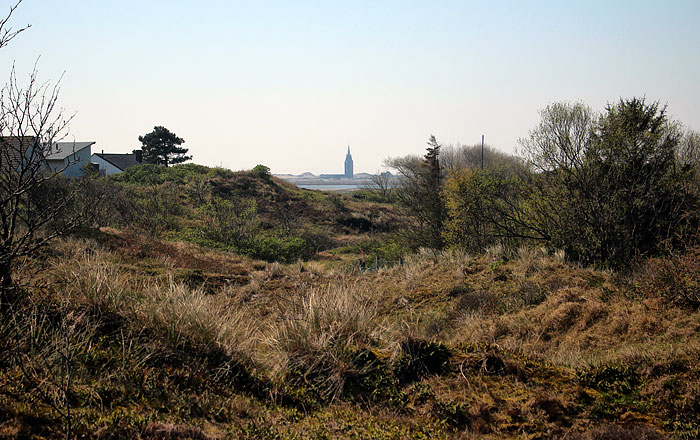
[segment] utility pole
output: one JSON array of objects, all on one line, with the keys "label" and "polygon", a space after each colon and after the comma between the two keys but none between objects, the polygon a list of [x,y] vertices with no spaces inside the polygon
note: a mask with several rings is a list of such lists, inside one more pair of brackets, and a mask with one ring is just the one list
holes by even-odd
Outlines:
[{"label": "utility pole", "polygon": [[481,152],[481,170],[483,170],[484,164],[484,135],[482,134]]}]

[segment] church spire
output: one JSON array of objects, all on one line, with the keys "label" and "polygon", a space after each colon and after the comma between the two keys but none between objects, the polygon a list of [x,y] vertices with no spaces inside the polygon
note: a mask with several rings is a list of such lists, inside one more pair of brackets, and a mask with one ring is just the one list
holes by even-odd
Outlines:
[{"label": "church spire", "polygon": [[350,151],[350,147],[348,143],[348,147],[345,162],[345,177],[348,178],[353,178],[353,160]]}]

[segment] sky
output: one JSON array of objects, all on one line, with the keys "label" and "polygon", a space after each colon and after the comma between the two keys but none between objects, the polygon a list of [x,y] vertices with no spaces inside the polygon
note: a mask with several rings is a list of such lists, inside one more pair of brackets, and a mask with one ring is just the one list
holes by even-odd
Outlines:
[{"label": "sky", "polygon": [[[356,172],[377,172],[386,158],[423,153],[431,133],[443,144],[476,144],[484,134],[486,143],[506,153],[516,153],[519,138],[526,137],[539,121],[538,111],[556,101],[583,102],[600,111],[608,103],[640,95],[667,105],[670,117],[700,131],[700,1],[595,1],[342,1],[235,1],[119,0],[23,0],[8,24],[13,27],[32,26],[0,51],[0,84],[14,65],[22,84],[36,63],[40,81],[60,82],[60,105],[72,118],[68,140],[96,142],[92,152],[126,153],[140,146],[137,138],[161,124],[183,138],[195,163],[239,170],[265,164],[275,173],[342,173],[346,149],[350,145]],[[15,3],[0,0],[0,13]]]}]

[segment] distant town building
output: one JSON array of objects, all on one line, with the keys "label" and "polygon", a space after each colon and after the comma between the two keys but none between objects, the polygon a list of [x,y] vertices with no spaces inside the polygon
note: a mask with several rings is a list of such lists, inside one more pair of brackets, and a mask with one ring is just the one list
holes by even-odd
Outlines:
[{"label": "distant town building", "polygon": [[130,153],[123,154],[107,153],[96,153],[92,155],[91,161],[99,165],[99,175],[108,175],[120,173],[128,168],[142,163],[142,151],[138,149]]},{"label": "distant town building", "polygon": [[353,178],[353,160],[350,152],[350,148],[348,144],[348,148],[344,165],[345,165],[345,177],[348,178]]},{"label": "distant town building", "polygon": [[325,179],[353,179],[354,177],[353,164],[353,160],[350,152],[350,148],[348,144],[347,152],[344,164],[344,170],[345,170],[344,174],[321,174],[318,178]]}]

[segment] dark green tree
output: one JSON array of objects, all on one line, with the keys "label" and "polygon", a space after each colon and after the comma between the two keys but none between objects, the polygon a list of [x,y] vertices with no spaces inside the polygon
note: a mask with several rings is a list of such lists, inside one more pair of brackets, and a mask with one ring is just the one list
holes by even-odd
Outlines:
[{"label": "dark green tree", "polygon": [[440,249],[443,247],[442,231],[445,214],[444,202],[442,192],[442,172],[439,158],[441,145],[439,144],[434,135],[431,135],[428,142],[427,154],[424,156],[423,169],[420,176],[422,181],[422,186],[424,191],[421,195],[425,203],[425,217],[428,235],[426,238],[431,248]]},{"label": "dark green tree", "polygon": [[665,107],[660,107],[658,102],[647,103],[644,98],[631,98],[608,106],[598,125],[592,148],[588,151],[587,160],[591,169],[590,174],[595,185],[590,191],[598,207],[598,213],[595,224],[599,232],[594,248],[598,254],[593,256],[612,265],[621,266],[637,255],[657,254],[682,230],[686,218],[684,214],[695,209],[695,198],[690,190],[691,170],[678,162],[677,153],[681,145],[682,135],[677,125],[668,121]]},{"label": "dark green tree", "polygon": [[407,241],[415,247],[426,247],[434,249],[441,249],[444,244],[442,237],[442,230],[445,217],[445,210],[442,189],[443,177],[439,159],[441,145],[432,134],[428,142],[427,152],[423,158],[411,156],[386,160],[388,166],[397,170],[399,174],[395,191],[397,201],[406,211],[411,220],[404,231]]},{"label": "dark green tree", "polygon": [[187,156],[188,149],[179,146],[186,141],[162,126],[155,126],[153,131],[143,136],[139,136],[138,139],[142,144],[143,156],[143,162],[148,163],[168,166],[181,163],[192,159],[192,156]]}]

